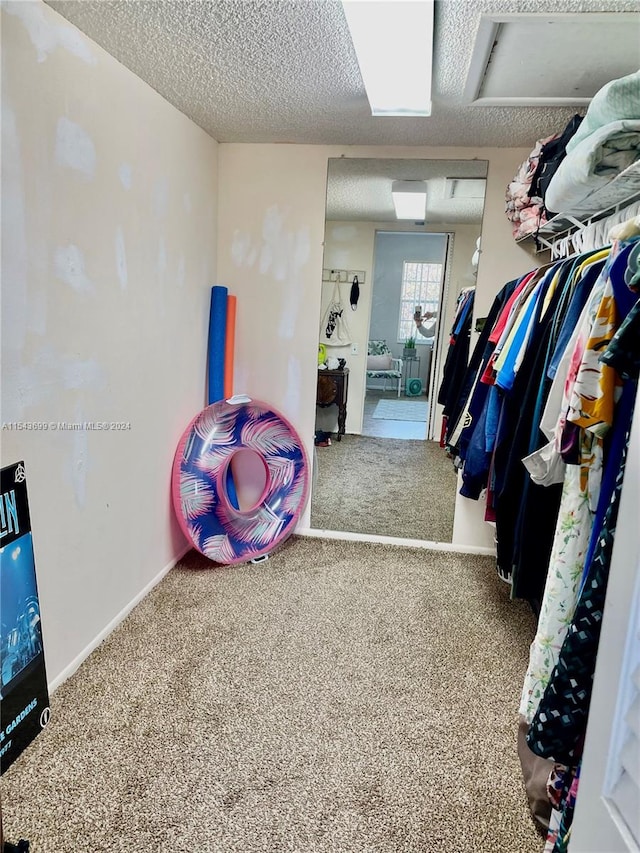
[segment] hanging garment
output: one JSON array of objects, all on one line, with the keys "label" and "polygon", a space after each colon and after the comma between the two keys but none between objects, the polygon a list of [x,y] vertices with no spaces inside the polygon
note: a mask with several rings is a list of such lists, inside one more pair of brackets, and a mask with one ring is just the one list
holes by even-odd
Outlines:
[{"label": "hanging garment", "polygon": [[[595,530],[593,554],[583,581],[575,614],[547,688],[527,734],[527,743],[534,753],[563,763],[565,767],[559,771],[559,776],[569,780],[574,775],[569,794],[554,809],[550,826],[558,828],[554,835],[550,830],[547,847],[557,853],[566,853],[572,822],[590,703],[616,525],[632,420],[637,398],[637,381],[640,370],[640,338],[635,320],[640,314],[640,300],[637,300],[601,357],[601,361],[615,369],[624,382],[610,435],[610,448],[607,457],[607,470],[602,491],[609,493],[607,510],[602,522]],[[615,479],[611,488],[606,484]]]},{"label": "hanging garment", "polygon": [[559,778],[571,779],[571,774],[575,777],[569,794],[556,803],[552,816],[547,849],[565,853],[570,833],[585,735],[610,562],[632,418],[637,396],[637,379],[639,372],[640,335],[635,319],[638,315],[640,301],[636,300],[631,310],[600,358],[602,362],[615,369],[624,382],[620,399],[616,407],[601,497],[606,497],[608,506],[601,524],[594,525],[593,552],[582,584],[574,618],[562,647],[557,663],[528,733],[527,742],[535,754],[551,757],[566,764],[559,772]]},{"label": "hanging garment", "polygon": [[464,468],[463,484],[460,493],[466,497],[477,500],[486,486],[492,448],[486,437],[487,429],[487,406],[493,407],[493,400],[489,404],[488,397],[493,382],[491,366],[496,346],[504,330],[515,301],[535,274],[530,273],[520,279],[507,283],[496,297],[473,355],[463,384],[465,400],[469,401],[466,407],[458,416],[458,422],[447,439],[457,451]]},{"label": "hanging garment", "polygon": [[[581,755],[580,750],[585,734],[605,599],[608,576],[626,460],[625,446],[613,496],[598,538],[598,543],[580,599],[553,672],[532,721],[527,738],[528,745],[536,754],[569,765],[574,765]],[[630,433],[630,421],[626,432],[626,446]]]},{"label": "hanging garment", "polygon": [[[526,599],[536,614],[540,611],[542,596],[552,549],[554,532],[560,505],[564,475],[564,461],[562,471],[555,476],[544,478],[544,487],[530,477],[524,477],[518,502],[512,548],[512,597]],[[526,435],[528,431],[528,444],[522,444],[522,450],[529,455],[523,461],[542,448],[547,438],[541,422],[541,413],[547,403],[552,385],[549,376],[549,360],[557,345],[558,331],[562,326],[564,317],[572,300],[573,266],[564,262],[554,277],[553,286],[549,291],[551,296],[558,291],[557,307],[553,315],[543,357],[540,377],[534,406],[531,411],[529,426],[521,420],[520,425]],[[551,310],[551,305],[545,298],[544,310]],[[531,519],[535,519],[535,524],[531,524]]]},{"label": "hanging garment", "polygon": [[519,278],[506,284],[495,297],[481,333],[474,349],[461,386],[461,392],[458,398],[458,405],[452,408],[450,419],[450,428],[446,436],[446,443],[450,448],[451,455],[460,457],[462,462],[466,456],[466,449],[473,428],[484,403],[488,385],[478,382],[494,349],[494,344],[489,341],[489,337],[505,304],[518,284]]},{"label": "hanging garment", "polygon": [[566,412],[569,404],[567,378],[581,328],[589,322],[589,307],[587,303],[603,271],[604,261],[600,258],[596,263],[582,262],[577,269],[578,280],[573,290],[573,295],[565,312],[546,374],[548,379],[552,379],[542,415],[537,412],[536,422],[549,443],[536,447],[530,447],[530,453],[522,460],[534,483],[544,485],[563,482],[565,466],[561,453],[560,433],[566,419]]},{"label": "hanging garment", "polygon": [[[611,475],[615,478],[620,467],[620,425],[625,423],[625,394],[630,393],[625,386],[622,396],[615,409],[615,419],[613,428],[605,438],[607,464],[602,479],[599,502],[585,558],[585,568],[589,567],[593,560],[592,551],[598,544],[602,515],[601,506],[608,506],[612,490]],[[635,310],[635,303],[627,321],[623,322],[601,359],[606,364],[612,356],[612,351],[625,352],[625,362],[629,367],[619,363],[613,365],[622,378],[627,378],[627,372],[633,373],[633,364],[639,362],[638,343],[640,339],[633,315]],[[523,769],[525,784],[530,805],[540,813],[541,791],[539,783],[539,774],[544,767],[535,765],[535,761],[549,760],[537,755],[519,737],[518,750]],[[621,313],[625,311],[625,294],[617,287],[622,280],[628,281],[628,268],[623,275],[614,273],[614,284],[618,291]],[[552,814],[551,823],[555,821],[557,826],[571,814],[570,807],[564,811],[556,811]],[[563,385],[562,377],[566,370],[562,361],[556,360],[558,370],[555,379]],[[580,601],[585,587],[584,573],[578,590],[578,602]],[[626,341],[621,335],[625,328],[633,328]],[[529,523],[524,529],[530,533],[534,526]],[[568,831],[562,835],[558,844],[567,838]],[[538,514],[528,516],[529,520],[534,517],[538,522]],[[539,704],[540,708],[546,697],[546,692]],[[535,775],[531,771],[532,765],[537,769]],[[535,541],[535,537],[530,537],[529,543]],[[538,492],[542,492],[542,487],[536,487]]]},{"label": "hanging garment", "polygon": [[[640,348],[636,345],[640,338],[640,299],[634,305],[600,359],[603,364],[618,370],[621,380],[634,379],[640,372]],[[618,467],[621,463],[622,449],[619,439],[620,427],[613,432],[608,443],[607,462],[603,475],[599,501],[594,520],[591,538],[587,552],[582,582],[583,585],[597,545],[599,531],[602,526],[606,512],[614,490]],[[632,393],[624,384],[616,414],[616,419],[623,419],[628,395]]]},{"label": "hanging garment", "polygon": [[567,466],[552,550],[536,635],[530,649],[530,658],[521,698],[520,714],[530,723],[546,688],[575,608],[587,549],[590,540],[592,517],[587,490],[581,487],[579,466]]},{"label": "hanging garment", "polygon": [[[539,615],[551,556],[556,525],[560,508],[566,464],[555,445],[554,432],[562,411],[562,401],[572,342],[566,343],[565,329],[568,323],[576,325],[575,316],[583,310],[604,263],[601,259],[597,264],[564,262],[572,274],[567,277],[565,287],[566,299],[561,301],[553,321],[554,327],[548,342],[545,371],[539,386],[536,403],[531,418],[530,438],[526,456],[521,460],[530,475],[523,480],[513,544],[512,597],[528,600],[535,613]],[[553,363],[559,347],[567,348],[567,354],[558,375]]]},{"label": "hanging garment", "polygon": [[[602,363],[615,368],[622,379],[636,378],[640,373],[640,349],[637,344],[640,339],[640,299],[638,299],[632,307],[616,333],[610,344],[601,357]],[[640,242],[637,248],[640,249]]]},{"label": "hanging garment", "polygon": [[460,293],[452,327],[450,341],[444,368],[442,382],[438,393],[437,402],[444,406],[444,416],[448,418],[450,413],[456,408],[462,382],[466,372],[469,355],[471,328],[474,300],[474,290],[470,289]]},{"label": "hanging garment", "polygon": [[523,780],[531,814],[539,828],[547,832],[549,828],[552,811],[548,793],[548,782],[555,763],[534,754],[527,745],[526,738],[529,726],[521,717],[518,726],[517,741],[517,750],[521,765]]},{"label": "hanging garment", "polygon": [[544,853],[568,853],[570,836],[578,789],[580,773],[580,765],[576,768],[568,768],[557,764],[550,777],[548,785],[549,799],[554,804],[545,846]]},{"label": "hanging garment", "polygon": [[501,352],[513,324],[516,320],[524,302],[539,279],[544,273],[538,270],[534,270],[526,275],[519,283],[499,316],[495,326],[490,335],[489,339],[494,345],[494,351],[481,378],[484,383],[494,385],[494,374],[493,365]]},{"label": "hanging garment", "polygon": [[354,276],[350,293],[350,301],[351,309],[355,311],[359,300],[360,293],[358,276]]},{"label": "hanging garment", "polygon": [[344,308],[341,302],[338,282],[335,282],[332,299],[327,308],[322,320],[320,332],[320,342],[327,346],[345,346],[351,344],[351,336],[346,322]]},{"label": "hanging garment", "polygon": [[[553,293],[550,310],[543,314],[545,292],[538,293],[535,310],[535,320],[528,346],[522,357],[522,361],[510,389],[506,391],[494,386],[489,393],[489,404],[493,402],[499,407],[498,424],[495,434],[495,449],[492,456],[488,504],[493,510],[496,525],[498,570],[502,578],[511,578],[515,561],[516,537],[521,506],[526,484],[526,472],[521,461],[527,454],[530,444],[531,427],[538,400],[538,392],[544,380],[544,372],[549,339],[553,328],[553,317],[562,292],[557,289]],[[540,522],[537,518],[533,523],[538,534],[542,533]],[[546,288],[551,286],[553,277],[543,279]],[[555,517],[550,520],[552,528],[555,523]]]},{"label": "hanging garment", "polygon": [[[638,364],[640,359],[640,337],[635,333],[634,324],[622,324],[602,358],[621,375],[627,376],[616,413],[611,440],[611,449],[607,464],[616,475],[614,486],[586,576],[581,586],[581,593],[572,623],[565,639],[552,675],[531,726],[527,739],[530,746],[537,754],[571,765],[579,755],[576,751],[585,732],[610,562],[625,466],[631,423],[637,395]],[[635,305],[630,314],[633,320],[637,309]]]},{"label": "hanging garment", "polygon": [[[540,422],[540,442],[533,441],[529,448],[529,454],[523,460],[531,476],[531,480],[525,480],[514,550],[513,596],[528,598],[537,613],[549,562],[550,542],[546,561],[537,562],[530,557],[540,553],[543,538],[550,529],[543,523],[541,536],[526,523],[527,518],[539,518],[540,514],[549,513],[558,500],[555,493],[549,493],[550,503],[545,503],[545,492],[538,486],[563,481],[565,464],[560,453],[560,444],[555,435],[560,423],[564,423],[565,413],[568,406],[566,375],[581,326],[588,323],[588,308],[584,308],[576,326],[574,317],[585,303],[588,294],[599,280],[601,289],[605,278],[599,279],[597,270],[602,270],[603,258],[608,252],[599,252],[590,257],[577,259],[576,274],[569,281],[571,297],[558,337],[556,348],[547,371],[547,377],[554,375],[542,419],[537,408],[533,416],[533,423]],[[625,294],[620,292],[623,275],[618,271],[615,259],[611,263],[611,274],[617,290],[617,310],[623,315],[627,309]],[[590,492],[593,510],[598,506],[597,497],[600,466],[592,466],[592,471],[597,473],[597,478],[592,483]],[[561,357],[557,357],[568,336],[568,324],[575,324],[572,338]],[[592,436],[586,436],[582,452],[586,454],[588,441],[593,444]],[[542,433],[550,440],[546,445],[542,443]]]},{"label": "hanging garment", "polygon": [[[530,652],[530,658],[521,699],[520,712],[529,723],[533,718],[547,685],[574,613],[591,538],[594,515],[598,506],[602,473],[602,439],[582,428],[579,437],[579,464],[566,466],[562,496],[537,630]],[[575,407],[576,401],[583,402],[580,391],[587,393],[594,383],[584,378],[586,372],[590,378],[603,372],[595,369],[594,362],[602,352],[602,341],[612,339],[616,317],[613,288],[619,289],[620,267],[615,265],[618,255],[612,253],[592,292],[591,298],[583,312],[582,324],[577,333],[569,374],[565,383],[566,397],[570,408],[565,421],[585,414]],[[603,391],[597,411],[601,414],[606,411],[610,426],[613,416],[613,382],[608,379],[603,383],[596,381],[597,387]],[[558,435],[565,433],[561,418],[558,427]],[[601,419],[598,423],[601,432],[605,425]]]}]

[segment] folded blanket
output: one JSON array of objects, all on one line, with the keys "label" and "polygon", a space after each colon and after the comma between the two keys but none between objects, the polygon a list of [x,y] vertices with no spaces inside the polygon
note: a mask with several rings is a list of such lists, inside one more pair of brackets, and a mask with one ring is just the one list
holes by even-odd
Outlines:
[{"label": "folded blanket", "polygon": [[585,138],[568,153],[550,182],[545,197],[545,206],[548,211],[581,213],[586,214],[597,212],[598,205],[589,206],[588,197],[608,183],[618,174],[640,158],[640,119],[614,121],[594,131]]},{"label": "folded blanket", "polygon": [[590,103],[585,117],[576,132],[567,144],[566,149],[567,155],[575,149],[588,137],[597,130],[614,122],[627,119],[640,119],[640,70],[629,75],[612,81],[604,86],[595,94]]}]

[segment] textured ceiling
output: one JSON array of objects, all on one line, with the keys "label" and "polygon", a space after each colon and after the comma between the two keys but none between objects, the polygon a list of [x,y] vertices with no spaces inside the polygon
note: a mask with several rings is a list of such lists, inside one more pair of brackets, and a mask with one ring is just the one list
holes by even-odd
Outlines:
[{"label": "textured ceiling", "polygon": [[[566,108],[530,108],[465,106],[462,97],[474,40],[481,13],[534,12],[637,11],[637,0],[586,2],[582,0],[442,0],[436,3],[435,22],[433,112],[430,118],[371,117],[341,5],[335,0],[100,0],[49,0],[49,5],[73,23],[219,141],[336,144],[479,146],[530,146],[538,138],[563,127],[574,111]],[[533,74],[541,61],[540,44],[522,44],[522,66]]]},{"label": "textured ceiling", "polygon": [[425,223],[469,224],[482,222],[484,199],[444,199],[445,178],[485,178],[487,173],[487,161],[441,160],[388,160],[349,158],[329,160],[326,215],[327,220],[356,221],[397,222],[390,193],[393,180],[421,180],[427,182],[427,206]]}]

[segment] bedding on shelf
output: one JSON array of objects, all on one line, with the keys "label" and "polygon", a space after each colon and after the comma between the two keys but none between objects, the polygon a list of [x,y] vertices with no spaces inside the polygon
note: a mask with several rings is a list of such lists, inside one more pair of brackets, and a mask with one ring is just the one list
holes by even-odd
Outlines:
[{"label": "bedding on shelf", "polygon": [[589,196],[606,184],[640,158],[640,119],[616,121],[600,128],[589,135],[565,157],[549,184],[545,198],[545,205],[548,211],[572,211],[586,214],[595,213],[598,208],[589,204]]},{"label": "bedding on shelf", "polygon": [[[613,200],[607,199],[608,204],[621,202],[632,195],[624,173],[635,169],[640,160],[640,70],[608,83],[595,94],[584,117],[574,116],[562,132],[539,140],[506,189],[506,213],[512,224],[513,238],[518,240],[534,234],[558,213],[586,218],[603,209],[601,189],[607,195],[610,183]],[[622,175],[617,184],[611,183]]]},{"label": "bedding on shelf", "polygon": [[528,157],[520,166],[517,173],[507,187],[506,196],[506,215],[513,224],[512,229],[513,236],[516,240],[533,233],[547,220],[543,208],[543,202],[542,198],[530,195],[532,181],[538,169],[539,161],[544,146],[557,138],[557,133],[544,139],[538,140]]},{"label": "bedding on shelf", "polygon": [[565,157],[549,183],[544,199],[546,211],[578,212],[582,214],[595,213],[598,208],[589,204],[589,196],[609,182],[640,158],[640,71],[608,83],[598,91],[590,103],[583,121],[567,144]]}]

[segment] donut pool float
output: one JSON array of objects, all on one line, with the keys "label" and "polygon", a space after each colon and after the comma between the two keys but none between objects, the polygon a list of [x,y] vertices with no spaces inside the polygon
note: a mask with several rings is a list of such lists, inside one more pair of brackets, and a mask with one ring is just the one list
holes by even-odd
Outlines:
[{"label": "donut pool float", "polygon": [[213,561],[227,565],[251,560],[270,552],[292,532],[306,504],[309,487],[309,468],[303,444],[293,426],[268,404],[242,395],[211,404],[192,420],[179,442],[172,468],[172,492],[174,508],[183,533],[196,549]]}]

